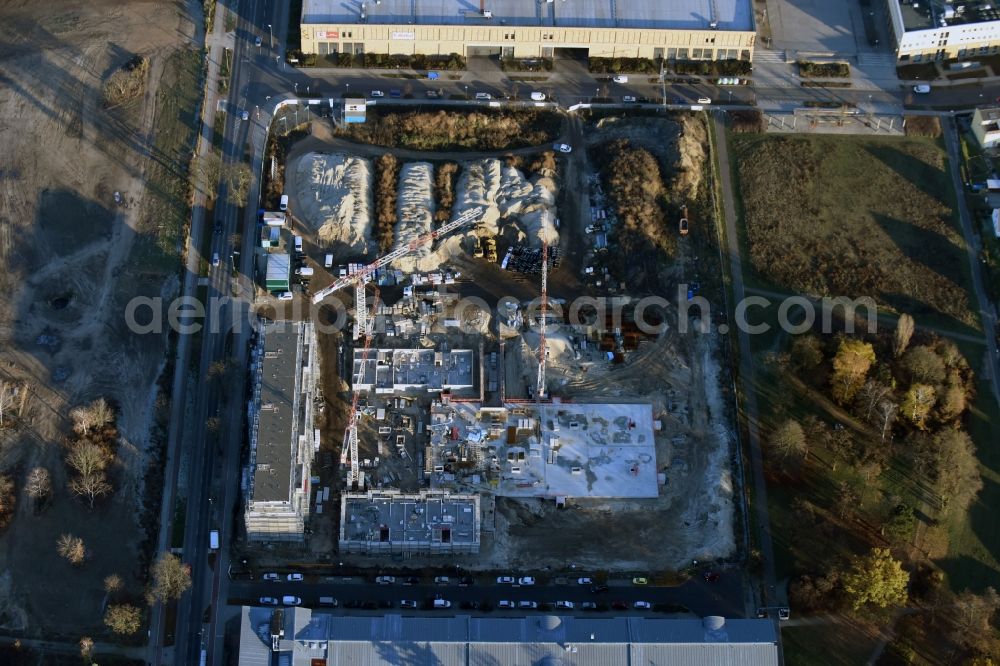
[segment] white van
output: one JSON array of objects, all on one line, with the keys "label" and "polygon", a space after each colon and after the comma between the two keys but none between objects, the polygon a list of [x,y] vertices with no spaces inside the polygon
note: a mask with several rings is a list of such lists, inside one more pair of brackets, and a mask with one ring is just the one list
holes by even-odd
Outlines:
[{"label": "white van", "polygon": [[220,541],[219,534],[219,530],[210,530],[210,550],[214,551],[218,550]]},{"label": "white van", "polygon": [[314,273],[314,269],[311,267],[305,266],[300,268],[295,271],[297,275],[302,276],[312,276]]},{"label": "white van", "polygon": [[301,254],[303,251],[303,241],[301,236],[296,235],[292,238],[294,238],[294,244],[295,252]]},{"label": "white van", "polygon": [[217,253],[213,253],[212,262],[212,266],[215,267],[219,266],[220,262],[219,254],[216,252]]},{"label": "white van", "polygon": [[280,198],[279,206],[279,210],[283,212],[287,211],[289,198],[287,194],[282,194]]},{"label": "white van", "polygon": [[331,254],[326,254],[325,256],[324,263],[324,267],[327,268],[331,268],[333,264],[333,255]]},{"label": "white van", "polygon": [[446,609],[451,607],[451,602],[443,599],[434,599],[433,604],[434,609]]}]

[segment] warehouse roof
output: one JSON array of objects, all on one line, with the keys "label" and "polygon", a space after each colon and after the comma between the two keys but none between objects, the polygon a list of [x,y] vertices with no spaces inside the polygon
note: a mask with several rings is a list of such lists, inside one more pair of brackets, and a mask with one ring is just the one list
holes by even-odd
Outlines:
[{"label": "warehouse roof", "polygon": [[[709,618],[701,619],[641,618],[632,617],[586,618],[544,615],[522,618],[451,616],[418,617],[390,614],[380,617],[339,616],[298,608],[285,611],[285,634],[279,645],[279,656],[293,666],[317,664],[364,664],[368,666],[468,666],[476,664],[546,664],[568,666],[648,664],[683,664],[687,666],[777,666],[778,656],[774,626],[770,620]],[[256,619],[256,633],[245,626],[255,618],[244,609],[240,654],[249,656],[259,649],[258,643],[270,641],[261,618]]]},{"label": "warehouse roof", "polygon": [[648,0],[562,0],[555,2],[532,0],[485,0],[485,9],[492,13],[492,19],[484,19],[479,12],[480,3],[475,0],[346,0],[303,0],[302,24],[345,24],[440,25],[444,24],[624,28],[661,29],[707,29],[713,18],[713,6],[719,30],[753,30],[750,0],[674,0],[657,2]]}]

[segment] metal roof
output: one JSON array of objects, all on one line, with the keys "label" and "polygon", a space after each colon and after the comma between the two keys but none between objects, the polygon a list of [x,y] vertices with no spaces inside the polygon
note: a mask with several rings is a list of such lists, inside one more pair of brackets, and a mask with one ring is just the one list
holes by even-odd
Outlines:
[{"label": "metal roof", "polygon": [[[410,616],[391,614],[381,617],[338,616],[297,607],[286,620],[286,627],[295,627],[280,645],[283,655],[292,654],[294,666],[308,666],[323,652],[329,666],[492,666],[514,664],[537,666],[628,666],[634,664],[676,664],[686,666],[777,666],[779,660],[773,621],[762,619],[721,620],[717,629],[700,619],[638,618],[584,618],[544,615],[528,617]],[[241,635],[241,665],[262,663],[242,660],[246,642],[252,648],[262,640],[247,628],[249,615],[244,607]]]},{"label": "metal roof", "polygon": [[261,403],[257,435],[256,466],[254,470],[253,502],[289,501],[293,483],[292,476],[293,459],[297,448],[298,433],[293,431],[294,411],[298,406],[298,395],[296,389],[299,365],[300,323],[283,321],[264,324],[261,333],[264,337],[264,353],[261,369]]},{"label": "metal roof", "polygon": [[713,6],[719,30],[753,30],[750,0],[561,0],[554,2],[534,0],[485,0],[484,8],[492,13],[492,19],[484,19],[479,13],[480,3],[474,0],[328,0],[303,0],[302,24],[357,24],[363,21],[370,24],[415,25],[492,25],[658,29],[707,29],[713,18]]}]

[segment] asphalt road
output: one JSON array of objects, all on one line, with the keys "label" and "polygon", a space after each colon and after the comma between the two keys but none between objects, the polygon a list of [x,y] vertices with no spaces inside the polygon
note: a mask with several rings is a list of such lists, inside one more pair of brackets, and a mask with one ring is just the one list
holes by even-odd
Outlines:
[{"label": "asphalt road", "polygon": [[[400,600],[413,600],[422,604],[438,595],[452,602],[455,610],[463,602],[487,602],[493,606],[495,613],[523,614],[525,611],[503,611],[496,608],[499,601],[506,600],[516,602],[524,600],[553,604],[557,601],[572,601],[578,606],[573,612],[580,614],[592,614],[579,608],[580,602],[591,601],[609,605],[616,601],[624,601],[632,612],[650,615],[650,611],[633,611],[634,601],[646,601],[671,607],[673,612],[683,612],[682,606],[699,615],[722,615],[728,617],[741,617],[744,613],[741,590],[742,585],[740,572],[722,572],[717,582],[706,582],[700,578],[695,578],[678,587],[636,586],[626,581],[610,583],[608,592],[592,593],[589,585],[578,585],[571,579],[567,585],[514,586],[494,584],[493,580],[478,579],[474,586],[420,584],[416,585],[402,585],[400,576],[394,585],[379,585],[356,578],[329,577],[297,582],[234,581],[230,588],[230,604],[256,604],[261,597],[299,596],[305,606],[320,607],[319,598],[332,595],[341,605],[331,612],[352,614],[366,612],[361,609],[343,609],[344,602],[392,602],[392,607],[398,609]],[[408,613],[440,612],[417,610]]]}]

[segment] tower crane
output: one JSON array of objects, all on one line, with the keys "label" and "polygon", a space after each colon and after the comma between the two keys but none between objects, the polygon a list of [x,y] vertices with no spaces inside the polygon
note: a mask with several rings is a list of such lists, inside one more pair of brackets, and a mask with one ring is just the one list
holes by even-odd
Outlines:
[{"label": "tower crane", "polygon": [[[354,286],[357,294],[363,293],[363,284],[376,270],[385,266],[397,259],[403,257],[459,228],[463,227],[478,221],[482,216],[485,210],[481,207],[474,207],[469,209],[457,218],[435,230],[422,235],[407,244],[392,251],[352,274],[339,279],[330,285],[315,293],[312,299],[314,304],[318,304],[337,291],[350,286]],[[361,315],[362,311],[358,310],[358,323],[366,321]],[[363,302],[365,298],[358,298],[358,302]],[[356,307],[361,307],[356,302]]]},{"label": "tower crane", "polygon": [[[371,310],[371,316],[366,320],[359,321],[359,328],[364,336],[364,341],[360,366],[357,372],[352,379],[352,400],[348,421],[341,453],[341,465],[346,464],[349,456],[350,462],[350,467],[347,478],[347,487],[349,491],[357,482],[359,489],[364,490],[364,478],[359,467],[358,440],[358,406],[359,394],[357,387],[363,380],[374,332],[375,314],[378,308],[379,292],[375,286],[375,294]],[[360,296],[356,303],[357,313],[367,312],[366,303],[365,282],[360,280],[358,289]]]},{"label": "tower crane", "polygon": [[543,240],[542,251],[541,311],[538,373],[537,377],[536,399],[541,400],[544,396],[546,389],[546,326],[547,304],[547,277],[548,245],[547,241]]}]

